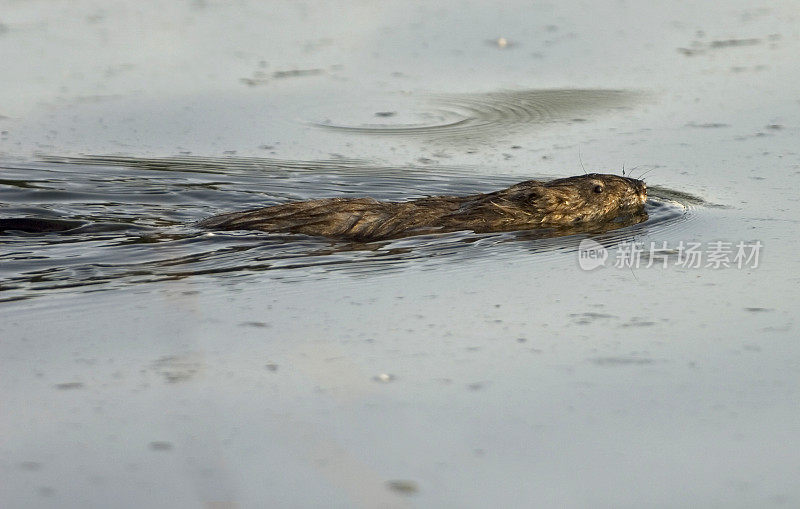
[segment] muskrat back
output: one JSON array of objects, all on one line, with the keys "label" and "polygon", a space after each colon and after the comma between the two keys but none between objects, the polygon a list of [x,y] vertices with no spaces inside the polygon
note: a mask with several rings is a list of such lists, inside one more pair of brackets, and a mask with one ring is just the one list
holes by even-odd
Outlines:
[{"label": "muskrat back", "polygon": [[643,181],[609,174],[589,174],[549,181],[529,180],[496,192],[463,196],[434,196],[402,202],[386,202],[368,198],[333,198],[295,202],[246,211],[223,214],[201,221],[199,225],[207,228],[225,230],[257,230],[279,233],[297,233],[360,241],[380,240],[422,234],[463,230],[482,232],[551,228],[557,229],[612,221],[622,216],[642,214],[646,196],[646,187]]}]

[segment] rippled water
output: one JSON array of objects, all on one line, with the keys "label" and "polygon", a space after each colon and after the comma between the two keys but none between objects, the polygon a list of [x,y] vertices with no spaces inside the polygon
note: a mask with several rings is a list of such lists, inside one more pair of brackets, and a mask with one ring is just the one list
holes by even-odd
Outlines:
[{"label": "rippled water", "polygon": [[[356,275],[394,270],[412,261],[434,264],[456,263],[459,259],[495,257],[516,253],[529,253],[541,256],[572,252],[585,234],[553,238],[548,230],[479,234],[460,232],[362,244],[298,235],[278,235],[255,232],[210,232],[194,226],[197,221],[213,214],[292,201],[337,196],[368,196],[388,200],[401,200],[424,196],[486,192],[511,185],[520,179],[507,176],[473,176],[464,168],[389,168],[358,160],[298,161],[246,158],[191,158],[143,159],[118,157],[50,158],[40,162],[3,166],[3,179],[0,183],[0,224],[4,248],[0,256],[0,300],[26,299],[50,291],[85,291],[125,286],[154,281],[208,275],[224,280],[264,272],[283,280],[323,276],[333,270]],[[687,219],[691,208],[703,202],[690,196],[656,188],[647,203],[647,222],[595,234],[597,240],[610,244]]]},{"label": "rippled water", "polygon": [[[543,89],[536,90],[506,91],[476,94],[442,94],[429,97],[427,103],[428,108],[421,108],[418,99],[406,106],[402,101],[390,102],[392,106],[400,106],[400,110],[376,111],[373,118],[367,121],[350,120],[350,125],[334,121],[319,122],[319,126],[337,130],[370,135],[403,135],[459,143],[467,143],[475,139],[490,139],[517,129],[556,122],[581,122],[598,111],[627,108],[643,95],[632,91],[621,90]],[[346,113],[370,111],[363,103]]]}]

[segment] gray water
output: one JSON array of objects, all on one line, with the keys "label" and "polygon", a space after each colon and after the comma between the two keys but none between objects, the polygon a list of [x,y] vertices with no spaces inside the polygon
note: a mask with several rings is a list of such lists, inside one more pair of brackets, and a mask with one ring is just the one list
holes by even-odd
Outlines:
[{"label": "gray water", "polygon": [[[39,218],[59,232],[0,232],[0,501],[4,507],[549,507],[796,506],[800,460],[792,445],[800,432],[800,351],[794,314],[798,281],[798,137],[800,127],[798,3],[706,2],[678,5],[562,3],[541,4],[298,2],[0,2],[0,53],[6,67],[0,85],[0,218]],[[361,245],[303,236],[203,231],[194,223],[215,213],[329,196],[370,196],[389,200],[491,191],[529,178],[553,178],[595,171],[622,173],[646,176],[649,220],[612,231],[553,237],[541,232],[451,233]],[[585,243],[607,250],[605,266],[586,271]],[[683,246],[697,242],[705,256],[698,266],[683,263]],[[738,245],[760,247],[757,260],[734,260]],[[731,249],[722,265],[708,258],[719,241]],[[622,263],[631,245],[643,247],[639,263]]]}]

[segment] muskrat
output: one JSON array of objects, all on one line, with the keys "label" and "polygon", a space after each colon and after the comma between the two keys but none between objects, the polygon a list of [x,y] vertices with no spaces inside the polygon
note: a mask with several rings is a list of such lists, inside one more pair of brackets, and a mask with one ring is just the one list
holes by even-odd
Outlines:
[{"label": "muskrat", "polygon": [[402,202],[386,202],[368,198],[332,198],[295,202],[252,210],[223,214],[200,221],[199,226],[222,230],[258,230],[277,233],[296,233],[357,241],[375,241],[415,235],[464,230],[471,230],[478,233],[546,228],[575,230],[576,225],[590,227],[634,217],[645,219],[646,184],[640,180],[608,174],[594,173],[548,181],[529,180],[495,192],[462,196],[433,196]]}]

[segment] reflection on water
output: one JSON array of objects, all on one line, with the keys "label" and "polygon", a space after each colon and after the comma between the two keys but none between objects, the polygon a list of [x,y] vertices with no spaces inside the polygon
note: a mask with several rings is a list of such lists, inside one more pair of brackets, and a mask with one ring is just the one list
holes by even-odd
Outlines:
[{"label": "reflection on water", "polygon": [[276,279],[291,280],[322,276],[335,270],[356,276],[398,270],[410,263],[445,264],[512,254],[558,255],[574,252],[581,237],[591,234],[607,245],[684,219],[689,208],[698,202],[674,193],[652,194],[646,208],[650,218],[641,224],[619,223],[618,230],[556,237],[546,230],[484,234],[458,232],[363,244],[296,235],[271,235],[258,232],[209,232],[196,227],[195,222],[222,211],[245,209],[291,201],[337,196],[369,196],[386,200],[400,200],[431,195],[487,192],[509,186],[520,178],[471,176],[462,168],[389,168],[354,160],[335,160],[310,162],[236,158],[181,158],[145,159],[114,157],[48,158],[44,162],[0,165],[5,179],[0,184],[0,232],[3,248],[0,254],[0,300],[26,299],[47,291],[77,291],[119,287],[146,282],[208,275],[223,279],[265,273]]},{"label": "reflection on water", "polygon": [[[585,122],[586,116],[600,111],[623,108],[632,104],[642,94],[625,90],[581,89],[537,89],[531,90],[496,92],[480,94],[457,94],[432,96],[429,101],[430,109],[411,114],[397,116],[397,112],[374,112],[375,116],[382,119],[382,123],[360,123],[356,125],[334,120],[316,123],[321,127],[363,134],[388,135],[403,135],[458,142],[477,139],[489,139],[523,126],[533,126],[560,121]],[[414,120],[406,124],[410,116]],[[356,111],[363,109],[361,105]]]}]

